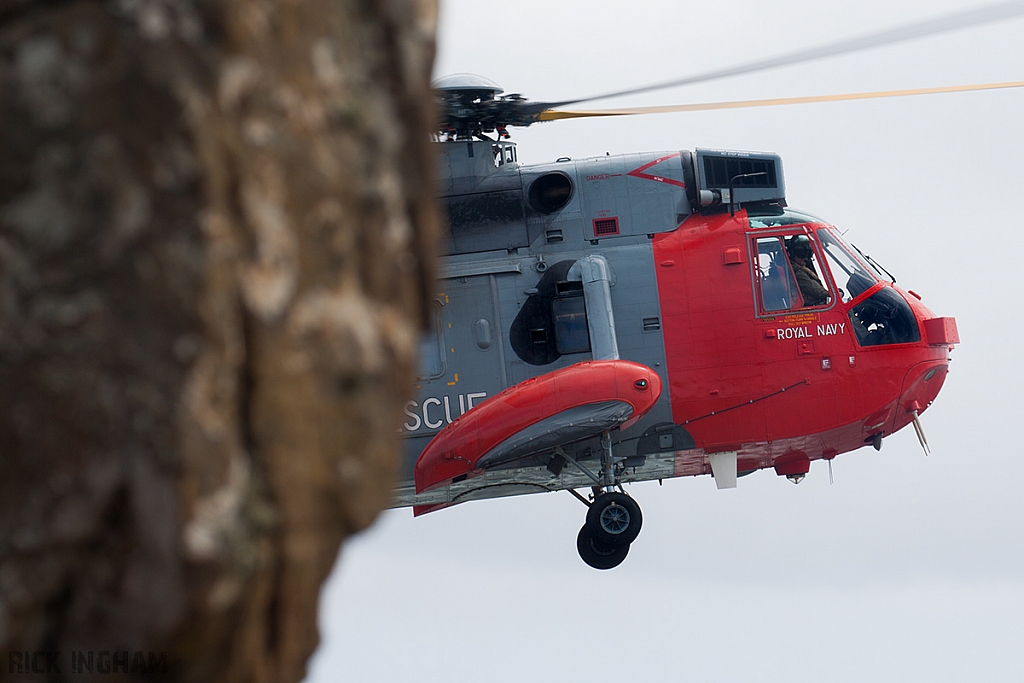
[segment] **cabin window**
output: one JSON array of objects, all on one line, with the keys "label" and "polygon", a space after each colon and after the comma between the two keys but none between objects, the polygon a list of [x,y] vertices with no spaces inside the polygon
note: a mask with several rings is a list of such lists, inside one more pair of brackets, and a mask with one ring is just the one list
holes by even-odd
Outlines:
[{"label": "cabin window", "polygon": [[562,354],[586,351],[589,347],[589,337],[586,325],[582,281],[567,281],[568,272],[575,262],[571,258],[548,265],[536,286],[523,304],[510,326],[508,339],[512,350],[519,359],[531,365],[540,366],[549,364],[559,359]]},{"label": "cabin window", "polygon": [[840,240],[827,229],[818,229],[817,235],[829,269],[836,284],[839,288],[840,298],[845,302],[855,298],[878,282],[869,272],[850,252]]},{"label": "cabin window", "polygon": [[581,296],[554,298],[551,303],[551,307],[556,349],[559,354],[585,353],[591,350],[585,306],[585,299]]},{"label": "cabin window", "polygon": [[790,310],[799,306],[800,302],[792,269],[786,256],[783,241],[778,237],[757,238],[755,267],[761,308],[764,313],[772,313]]},{"label": "cabin window", "polygon": [[516,149],[514,143],[499,143],[492,146],[492,151],[494,159],[494,163],[495,167],[500,167],[509,163],[513,163],[517,161]]}]

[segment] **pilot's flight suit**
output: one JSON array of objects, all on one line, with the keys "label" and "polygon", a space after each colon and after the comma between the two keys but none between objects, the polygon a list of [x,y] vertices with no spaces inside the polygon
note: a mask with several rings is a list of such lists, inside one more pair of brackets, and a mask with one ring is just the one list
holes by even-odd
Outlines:
[{"label": "pilot's flight suit", "polygon": [[826,303],[829,297],[828,291],[823,285],[816,272],[810,267],[806,265],[802,266],[794,262],[793,267],[795,278],[803,298],[805,307],[820,305]]}]

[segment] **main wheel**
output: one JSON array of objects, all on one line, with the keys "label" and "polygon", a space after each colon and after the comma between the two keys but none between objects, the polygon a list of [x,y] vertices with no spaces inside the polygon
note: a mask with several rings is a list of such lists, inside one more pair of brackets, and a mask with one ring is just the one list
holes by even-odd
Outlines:
[{"label": "main wheel", "polygon": [[642,516],[639,505],[630,497],[620,492],[610,492],[598,496],[588,510],[586,523],[595,538],[607,544],[615,545],[628,544],[634,541],[640,532],[642,524]]},{"label": "main wheel", "polygon": [[616,567],[626,558],[629,550],[629,544],[607,544],[594,537],[588,525],[584,525],[580,530],[577,539],[577,549],[584,562],[595,569],[604,570]]}]

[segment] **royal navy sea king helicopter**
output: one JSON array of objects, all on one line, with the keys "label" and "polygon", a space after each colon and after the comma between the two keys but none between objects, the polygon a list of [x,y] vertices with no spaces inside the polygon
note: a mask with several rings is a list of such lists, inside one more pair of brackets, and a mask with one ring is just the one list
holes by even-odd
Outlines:
[{"label": "royal navy sea king helicopter", "polygon": [[[604,570],[621,564],[642,526],[642,512],[623,484],[711,473],[718,488],[732,488],[745,475],[766,468],[799,484],[814,462],[871,445],[880,450],[883,438],[913,423],[927,453],[919,416],[934,402],[947,374],[950,352],[959,339],[954,318],[935,315],[914,291],[898,288],[889,273],[844,240],[832,224],[787,206],[782,161],[777,154],[707,149],[637,153],[521,165],[507,128],[560,118],[645,111],[566,112],[553,109],[582,101],[532,103],[484,78],[463,73],[436,82],[443,113],[438,139],[442,170],[439,193],[451,226],[433,309],[433,331],[424,339],[417,397],[407,404],[402,432],[408,464],[396,492],[395,506],[413,506],[416,515],[477,499],[566,490],[588,506],[576,549],[587,565]],[[675,85],[805,61],[1024,13],[1024,3],[1017,2],[926,22],[836,45],[658,86]],[[843,99],[1023,85],[1003,84],[831,97]]]}]

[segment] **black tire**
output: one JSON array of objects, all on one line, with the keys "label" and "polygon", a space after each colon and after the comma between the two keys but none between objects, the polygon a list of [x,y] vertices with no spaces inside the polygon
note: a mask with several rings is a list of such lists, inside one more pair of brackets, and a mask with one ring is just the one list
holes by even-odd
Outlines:
[{"label": "black tire", "polygon": [[642,516],[639,505],[630,497],[620,492],[611,492],[600,495],[592,504],[587,513],[586,523],[595,538],[607,544],[629,544],[637,538],[642,526]]},{"label": "black tire", "polygon": [[580,530],[577,539],[577,548],[580,556],[586,564],[596,569],[603,570],[614,568],[623,562],[629,551],[629,544],[606,544],[598,539],[594,538],[588,525],[584,525]]}]

